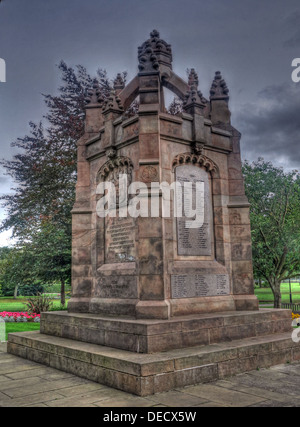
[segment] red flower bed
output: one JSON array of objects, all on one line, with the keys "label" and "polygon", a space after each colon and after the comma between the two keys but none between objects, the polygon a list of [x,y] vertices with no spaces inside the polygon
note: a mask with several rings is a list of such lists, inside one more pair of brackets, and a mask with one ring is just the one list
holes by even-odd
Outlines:
[{"label": "red flower bed", "polygon": [[34,321],[35,318],[40,318],[40,315],[38,314],[28,314],[28,312],[0,312],[0,318],[14,318],[14,319],[16,322],[18,318],[25,318],[29,321]]}]

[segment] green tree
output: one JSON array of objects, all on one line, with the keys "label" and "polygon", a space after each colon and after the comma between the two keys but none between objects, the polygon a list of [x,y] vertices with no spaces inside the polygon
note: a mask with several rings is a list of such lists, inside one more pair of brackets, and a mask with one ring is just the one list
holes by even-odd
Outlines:
[{"label": "green tree", "polygon": [[61,285],[61,303],[64,307],[66,301],[65,294],[65,288],[66,284],[70,284],[71,270],[71,217],[62,229],[62,227],[58,228],[50,222],[46,221],[43,223],[40,229],[33,238],[30,244],[30,249],[35,258],[34,266],[35,270],[35,276],[45,283],[49,284],[55,282],[59,282]]},{"label": "green tree", "polygon": [[37,277],[33,268],[34,264],[33,254],[28,247],[21,248],[15,247],[13,248],[1,248],[0,255],[0,282],[2,290],[2,294],[16,298],[19,290],[26,288],[34,289],[34,292],[42,291],[41,281]]},{"label": "green tree", "polygon": [[250,214],[252,234],[254,276],[265,279],[271,288],[274,295],[274,308],[281,308],[281,294],[280,285],[282,280],[299,276],[300,268],[300,176],[298,171],[286,172],[281,168],[276,167],[261,158],[251,164],[246,161],[243,166],[246,193],[251,205]]}]

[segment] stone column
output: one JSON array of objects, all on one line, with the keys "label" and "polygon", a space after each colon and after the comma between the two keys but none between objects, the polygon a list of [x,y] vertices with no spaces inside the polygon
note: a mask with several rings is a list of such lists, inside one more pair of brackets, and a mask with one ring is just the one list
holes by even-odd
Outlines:
[{"label": "stone column", "polygon": [[76,199],[74,207],[72,211],[72,297],[68,305],[69,312],[89,312],[89,303],[92,293],[93,283],[92,260],[91,253],[92,255],[93,242],[95,239],[95,230],[92,224],[91,195],[90,176],[90,164],[86,157],[86,142],[99,134],[99,131],[103,124],[102,111],[102,100],[99,98],[100,92],[97,82],[95,81],[92,89],[88,94],[86,101],[85,133],[80,139],[77,144],[77,174]]},{"label": "stone column", "polygon": [[[139,318],[156,318],[167,319],[169,315],[168,305],[165,299],[165,293],[163,271],[163,246],[162,223],[161,214],[158,218],[153,218],[149,215],[147,218],[138,217],[138,252],[139,268],[138,272],[139,290],[139,301],[136,307],[136,316]],[[151,182],[160,182],[160,131],[159,114],[164,108],[161,88],[160,75],[157,71],[139,72],[139,92],[140,96],[139,119],[139,167],[138,180],[147,184],[149,191],[150,191]],[[150,197],[148,203],[150,213]],[[160,199],[159,195],[155,196]]]}]

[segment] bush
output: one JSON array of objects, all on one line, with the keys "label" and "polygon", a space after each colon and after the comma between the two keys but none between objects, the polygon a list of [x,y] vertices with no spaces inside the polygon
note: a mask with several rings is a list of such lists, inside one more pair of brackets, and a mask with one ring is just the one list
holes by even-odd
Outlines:
[{"label": "bush", "polygon": [[43,293],[44,291],[44,285],[43,285],[39,283],[35,283],[31,284],[25,284],[20,286],[18,291],[19,295],[26,296],[32,296],[32,295],[36,296]]},{"label": "bush", "polygon": [[39,294],[38,296],[29,298],[27,302],[25,304],[27,308],[28,313],[33,314],[40,314],[43,312],[50,311],[53,307],[53,301],[51,297],[44,295]]}]

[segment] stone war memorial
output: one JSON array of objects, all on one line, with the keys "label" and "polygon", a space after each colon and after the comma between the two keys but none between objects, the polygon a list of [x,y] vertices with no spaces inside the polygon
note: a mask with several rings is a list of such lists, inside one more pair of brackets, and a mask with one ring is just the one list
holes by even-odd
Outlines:
[{"label": "stone war memorial", "polygon": [[[253,286],[251,238],[248,201],[245,195],[240,152],[240,134],[231,124],[228,88],[219,71],[213,76],[209,100],[202,95],[195,70],[191,69],[187,83],[173,71],[171,46],[154,30],[147,41],[138,48],[138,74],[125,87],[121,78],[116,79],[110,97],[103,102],[96,81],[87,95],[86,102],[85,134],[78,142],[78,178],[73,216],[72,281],[72,295],[67,312],[42,313],[40,332],[15,333],[9,335],[8,352],[124,391],[143,396],[216,379],[243,372],[300,359],[300,348],[292,340],[291,312],[287,310],[259,309]],[[185,183],[190,183],[189,207],[193,206],[197,197],[202,201],[196,211],[202,219],[199,227],[188,227],[192,221],[187,208],[181,216],[177,213],[175,200],[182,205],[189,204],[185,195]],[[164,87],[181,99],[183,111],[175,115],[167,113],[164,100]],[[107,191],[114,184],[116,215],[100,215],[103,198],[110,201]],[[128,110],[137,98],[140,103],[136,115],[129,115]],[[177,182],[184,191],[173,190],[168,193],[162,189]],[[133,215],[128,214],[137,197],[139,201]],[[141,186],[134,192],[136,182]]]}]

